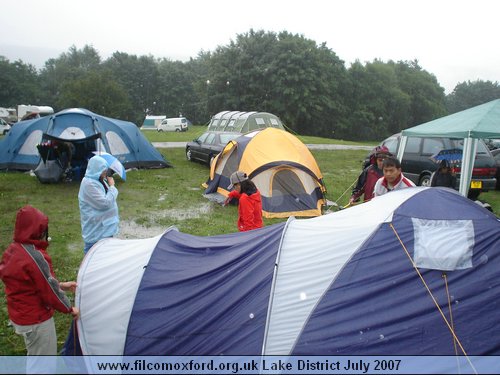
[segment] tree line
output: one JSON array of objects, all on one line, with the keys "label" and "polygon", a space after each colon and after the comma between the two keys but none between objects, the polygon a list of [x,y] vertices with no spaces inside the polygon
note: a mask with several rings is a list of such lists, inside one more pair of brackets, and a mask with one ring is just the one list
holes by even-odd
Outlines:
[{"label": "tree line", "polygon": [[131,121],[140,125],[148,114],[176,117],[181,114],[196,124],[208,123],[212,115],[223,110],[264,111],[278,115],[288,127],[299,134],[353,140],[378,140],[406,128],[500,97],[500,86],[498,82],[480,81],[458,83],[453,92],[447,96],[433,74],[423,69],[417,61],[391,61],[354,62],[349,68],[325,43],[319,44],[303,36],[284,31],[279,33],[251,30],[238,36],[227,45],[220,46],[214,51],[201,51],[197,57],[185,62],[156,58],[150,55],[137,56],[117,51],[104,61],[92,46],[86,45],[81,50],[73,46],[56,58],[49,59],[41,70],[20,60],[12,62],[0,55],[0,107],[14,107],[19,104],[50,105],[57,111],[73,107],[81,107],[106,116]]}]

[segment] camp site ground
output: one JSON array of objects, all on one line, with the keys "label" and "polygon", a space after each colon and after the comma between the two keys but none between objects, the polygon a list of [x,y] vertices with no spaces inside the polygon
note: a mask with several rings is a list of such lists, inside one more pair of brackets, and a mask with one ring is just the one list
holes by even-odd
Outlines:
[{"label": "camp site ground", "polygon": [[[222,207],[206,201],[202,196],[201,184],[207,180],[208,170],[204,165],[187,162],[182,148],[163,149],[159,150],[175,168],[152,170],[130,170],[126,183],[117,179],[117,186],[120,192],[118,202],[120,207],[122,238],[148,238],[160,233],[171,225],[177,226],[181,232],[204,236],[235,232],[237,213],[236,207]],[[12,237],[13,222],[18,208],[29,203],[48,214],[50,222],[52,240],[50,250],[53,258],[56,273],[61,280],[74,280],[83,255],[77,198],[79,184],[42,184],[28,173],[2,173],[0,175],[0,249],[5,249]],[[323,173],[328,192],[327,198],[342,205],[347,203],[350,186],[360,172],[361,164],[367,152],[364,148],[360,150],[316,150],[312,151]],[[24,355],[24,346],[21,338],[13,333],[10,327],[3,323],[0,327],[0,350],[2,355]],[[159,134],[155,132],[146,132],[152,142],[171,141],[185,142],[195,134],[177,133]],[[58,346],[62,347],[70,320],[68,316],[55,314],[58,336]],[[492,205],[497,215],[500,215],[500,195],[496,190],[479,197]],[[3,287],[0,293],[0,321],[7,322]],[[264,219],[267,226],[283,221],[278,219]],[[308,138],[304,143],[313,143]],[[203,131],[204,127],[194,130]],[[344,191],[349,191],[341,198]]]}]

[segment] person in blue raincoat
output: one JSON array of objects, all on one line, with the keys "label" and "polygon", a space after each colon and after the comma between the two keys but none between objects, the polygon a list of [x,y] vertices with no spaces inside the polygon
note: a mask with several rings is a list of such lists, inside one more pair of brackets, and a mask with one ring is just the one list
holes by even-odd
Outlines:
[{"label": "person in blue raincoat", "polygon": [[117,202],[118,191],[115,185],[113,177],[107,175],[108,169],[106,161],[101,157],[96,155],[89,160],[85,175],[81,182],[78,196],[81,221],[82,235],[84,242],[84,253],[86,254],[95,243],[104,238],[112,237],[118,233],[119,225],[119,214]]}]

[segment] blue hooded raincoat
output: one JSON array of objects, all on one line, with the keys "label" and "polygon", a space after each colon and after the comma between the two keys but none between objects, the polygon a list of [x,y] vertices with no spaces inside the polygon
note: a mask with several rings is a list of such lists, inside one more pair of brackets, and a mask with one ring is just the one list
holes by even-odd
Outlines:
[{"label": "blue hooded raincoat", "polygon": [[89,161],[84,178],[81,183],[78,197],[81,220],[82,236],[85,243],[90,244],[94,243],[104,238],[111,237],[118,233],[119,225],[119,214],[116,200],[118,195],[118,190],[113,186],[109,186],[107,191],[99,179],[102,172],[108,168],[106,161],[101,156],[94,156]]}]

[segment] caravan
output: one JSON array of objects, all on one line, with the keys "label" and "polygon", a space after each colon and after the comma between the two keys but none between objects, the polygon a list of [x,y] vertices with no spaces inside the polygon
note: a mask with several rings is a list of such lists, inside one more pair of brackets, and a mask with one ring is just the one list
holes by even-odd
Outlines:
[{"label": "caravan", "polygon": [[46,115],[53,114],[54,112],[53,108],[49,106],[24,105],[17,105],[17,117],[18,121],[22,121],[36,118],[45,116]]},{"label": "caravan", "polygon": [[143,130],[157,130],[159,125],[161,124],[161,122],[167,117],[164,115],[157,115],[159,116],[153,115],[150,115],[146,116],[144,121],[140,129]]}]

